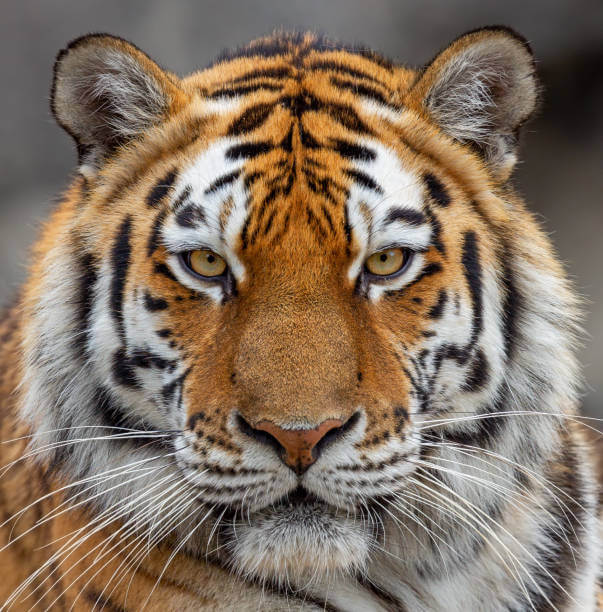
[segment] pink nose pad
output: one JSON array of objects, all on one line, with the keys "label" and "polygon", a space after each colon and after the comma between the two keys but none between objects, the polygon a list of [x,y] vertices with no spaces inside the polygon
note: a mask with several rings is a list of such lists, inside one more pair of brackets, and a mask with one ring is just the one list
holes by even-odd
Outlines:
[{"label": "pink nose pad", "polygon": [[316,460],[314,450],[316,446],[325,436],[328,432],[342,427],[345,422],[339,419],[327,419],[313,429],[284,429],[267,420],[260,422],[253,428],[265,432],[274,438],[285,451],[283,461],[298,474],[305,472]]}]

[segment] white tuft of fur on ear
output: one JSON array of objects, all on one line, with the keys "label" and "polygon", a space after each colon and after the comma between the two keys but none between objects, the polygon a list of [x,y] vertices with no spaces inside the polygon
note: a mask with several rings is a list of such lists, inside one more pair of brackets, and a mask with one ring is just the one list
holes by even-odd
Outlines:
[{"label": "white tuft of fur on ear", "polygon": [[538,95],[538,88],[532,55],[525,41],[506,29],[485,29],[463,36],[446,49],[429,65],[415,87],[420,92],[422,104],[441,129],[457,141],[470,144],[480,152],[495,174],[501,178],[508,177],[516,161],[516,149],[518,130],[534,111]]},{"label": "white tuft of fur on ear", "polygon": [[76,139],[80,156],[80,163],[90,166],[97,165],[102,158],[118,146],[136,137],[155,124],[165,115],[172,102],[177,88],[171,77],[162,71],[150,58],[126,41],[106,35],[93,35],[76,40],[65,50],[60,53],[55,66],[55,76],[52,94],[52,109],[58,122]]}]

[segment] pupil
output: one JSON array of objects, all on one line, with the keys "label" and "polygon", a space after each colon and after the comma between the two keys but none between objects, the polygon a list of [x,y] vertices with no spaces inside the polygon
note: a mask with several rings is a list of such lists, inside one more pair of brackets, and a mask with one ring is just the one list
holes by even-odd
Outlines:
[{"label": "pupil", "polygon": [[381,262],[383,262],[387,261],[388,257],[387,254],[383,253],[380,257]]},{"label": "pupil", "polygon": [[207,262],[211,264],[215,262],[215,258],[214,255],[210,254],[207,257]]}]

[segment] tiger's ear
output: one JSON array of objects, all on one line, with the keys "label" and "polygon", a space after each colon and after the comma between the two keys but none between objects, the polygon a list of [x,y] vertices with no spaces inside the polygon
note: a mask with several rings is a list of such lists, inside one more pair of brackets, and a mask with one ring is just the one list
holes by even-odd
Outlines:
[{"label": "tiger's ear", "polygon": [[465,34],[456,40],[436,57],[425,69],[409,94],[411,102],[421,106],[442,130],[457,141],[469,144],[481,154],[497,179],[507,180],[515,164],[519,128],[531,115],[535,109],[538,97],[538,86],[532,52],[527,42],[512,30],[502,27],[489,27]]},{"label": "tiger's ear", "polygon": [[164,71],[144,53],[128,42],[107,34],[92,34],[75,40],[58,55],[54,69],[54,77],[51,95],[51,109],[57,121],[76,141],[80,165],[93,172],[107,155],[120,146],[135,138],[153,125],[161,121],[184,97],[176,77]]}]

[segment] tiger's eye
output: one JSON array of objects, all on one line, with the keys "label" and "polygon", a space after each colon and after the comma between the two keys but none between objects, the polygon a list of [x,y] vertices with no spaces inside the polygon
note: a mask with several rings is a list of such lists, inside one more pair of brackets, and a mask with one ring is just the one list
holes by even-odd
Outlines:
[{"label": "tiger's eye", "polygon": [[215,277],[220,276],[225,272],[227,265],[224,259],[212,251],[208,250],[196,250],[190,252],[188,255],[187,262],[192,271],[199,275],[206,277]]},{"label": "tiger's eye", "polygon": [[368,272],[376,276],[390,276],[400,271],[404,266],[408,258],[408,253],[406,249],[398,248],[393,248],[374,253],[366,260],[365,265]]}]

